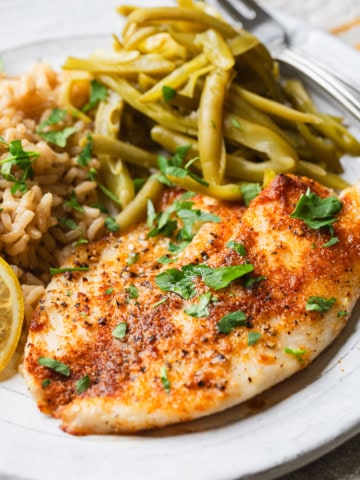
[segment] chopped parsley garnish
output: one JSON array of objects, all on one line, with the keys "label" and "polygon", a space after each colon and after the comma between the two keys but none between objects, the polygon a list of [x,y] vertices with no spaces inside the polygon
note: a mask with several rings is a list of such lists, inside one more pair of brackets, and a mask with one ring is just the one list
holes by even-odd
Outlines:
[{"label": "chopped parsley garnish", "polygon": [[231,122],[233,127],[234,127],[240,130],[242,129],[240,122],[235,118],[232,118]]},{"label": "chopped parsley garnish", "polygon": [[304,361],[302,357],[304,355],[308,353],[306,350],[300,349],[293,349],[288,347],[284,349],[285,353],[289,354],[295,357],[299,362],[303,362]]},{"label": "chopped parsley garnish", "polygon": [[45,128],[61,123],[66,118],[67,111],[59,108],[54,108],[51,113],[47,120],[43,121],[39,126],[35,132],[47,142],[51,143],[60,147],[66,147],[67,139],[77,131],[77,128],[73,127],[67,127],[62,130],[52,130],[44,131]]},{"label": "chopped parsley garnish", "polygon": [[173,263],[175,260],[168,256],[168,255],[164,255],[160,257],[159,258],[157,261],[162,264],[166,264]]},{"label": "chopped parsley garnish", "polygon": [[246,324],[246,317],[245,313],[240,310],[238,311],[232,312],[228,314],[227,314],[220,319],[217,326],[220,333],[228,334],[232,332],[236,327],[241,326],[245,326]]},{"label": "chopped parsley garnish", "polygon": [[38,130],[42,130],[48,126],[49,126],[60,123],[64,120],[67,114],[66,110],[58,108],[54,108],[56,109],[53,109],[49,116],[47,120],[44,121],[39,125]]},{"label": "chopped parsley garnish", "polygon": [[294,211],[290,216],[297,219],[303,220],[308,227],[314,229],[319,229],[325,227],[329,227],[332,233],[332,224],[337,221],[336,214],[342,209],[342,203],[338,198],[334,196],[322,198],[311,192],[309,188],[308,188],[305,194],[301,195]]},{"label": "chopped parsley garnish", "polygon": [[86,390],[90,387],[90,379],[88,375],[86,375],[76,382],[76,392],[79,394],[83,393]]},{"label": "chopped parsley garnish", "polygon": [[[188,201],[189,197],[193,195],[190,191],[184,194],[164,211],[156,214],[152,201],[148,200],[147,209],[147,226],[151,229],[147,236],[152,237],[161,234],[170,237],[176,232],[176,239],[181,245],[172,244],[173,252],[179,253],[178,248],[184,249],[195,235],[197,226],[201,223],[206,222],[220,222],[220,218],[213,214],[201,211],[197,209],[193,209],[194,202]],[[183,225],[180,229],[177,220],[181,220]]]},{"label": "chopped parsley garnish", "polygon": [[267,278],[264,276],[259,276],[257,277],[250,277],[246,279],[245,278],[244,284],[245,288],[251,289],[254,285],[262,281]]},{"label": "chopped parsley garnish", "polygon": [[168,378],[168,374],[167,367],[164,365],[161,369],[160,374],[161,382],[166,393],[170,393],[171,384]]},{"label": "chopped parsley garnish", "polygon": [[185,241],[181,241],[181,242],[177,244],[172,242],[170,242],[168,248],[169,252],[173,254],[173,255],[177,255],[182,251],[189,245],[189,241],[187,240]]},{"label": "chopped parsley garnish", "polygon": [[111,287],[111,288],[106,289],[105,292],[106,295],[110,295],[114,292],[114,288]]},{"label": "chopped parsley garnish", "polygon": [[108,214],[109,213],[106,207],[100,203],[94,203],[91,206],[92,208],[96,208],[100,210],[100,212]]},{"label": "chopped parsley garnish", "polygon": [[84,211],[84,207],[78,203],[78,201],[76,197],[75,191],[72,191],[71,194],[70,200],[64,202],[64,205],[74,209],[81,213],[85,212]]},{"label": "chopped parsley garnish", "polygon": [[82,271],[87,271],[91,268],[89,266],[86,266],[82,267],[74,267],[56,268],[50,268],[50,275],[55,275],[55,274],[71,272]]},{"label": "chopped parsley garnish", "polygon": [[92,109],[96,107],[100,101],[104,101],[107,99],[108,93],[107,89],[104,85],[97,81],[98,80],[93,79],[90,84],[90,94],[88,103],[84,106],[82,110],[85,112],[87,112]]},{"label": "chopped parsley garnish", "polygon": [[141,189],[146,181],[146,179],[144,178],[138,177],[140,178],[134,178],[133,181],[135,192],[136,193],[138,193]]},{"label": "chopped parsley garnish", "polygon": [[232,266],[226,267],[221,267],[213,269],[207,274],[203,278],[206,285],[217,290],[227,287],[232,281],[241,277],[254,270],[253,265],[249,264],[243,264],[241,265]]},{"label": "chopped parsley garnish", "polygon": [[[98,172],[95,168],[94,169],[93,167],[89,169],[88,176],[90,180],[96,182],[99,189],[109,198],[116,204],[120,206],[122,205],[120,200],[119,200],[115,194],[104,185],[96,179]],[[104,211],[104,207],[102,207],[100,211]]]},{"label": "chopped parsley garnish", "polygon": [[349,312],[345,310],[343,311],[339,311],[337,314],[338,319],[340,317],[349,315]]},{"label": "chopped parsley garnish", "polygon": [[52,370],[65,376],[70,376],[70,369],[67,365],[52,358],[42,357],[41,356],[38,360],[38,364],[42,366],[44,366]]},{"label": "chopped parsley garnish", "polygon": [[240,186],[240,188],[244,202],[246,206],[249,206],[250,202],[255,198],[258,196],[261,191],[261,185],[258,183],[245,183]]},{"label": "chopped parsley garnish", "polygon": [[118,339],[123,339],[125,336],[127,332],[127,323],[125,322],[121,322],[113,329],[112,334],[112,336]]},{"label": "chopped parsley garnish", "polygon": [[121,206],[121,201],[106,187],[101,183],[99,182],[97,182],[99,189],[109,198],[115,203],[120,206]]},{"label": "chopped parsley garnish", "polygon": [[248,333],[248,345],[251,346],[255,345],[260,339],[262,335],[260,334],[262,333],[253,331]]},{"label": "chopped parsley garnish", "polygon": [[154,205],[150,199],[148,199],[147,202],[147,225],[149,228],[153,227],[154,224],[156,220],[157,216]]},{"label": "chopped parsley garnish", "polygon": [[131,285],[131,286],[125,288],[125,292],[129,294],[128,297],[130,299],[137,299],[138,297],[138,290],[135,286]]},{"label": "chopped parsley garnish", "polygon": [[42,388],[44,388],[44,389],[48,387],[51,383],[51,380],[49,379],[44,379],[42,382]]},{"label": "chopped parsley garnish", "polygon": [[98,171],[93,167],[91,167],[88,172],[88,177],[91,181],[95,181],[95,182],[97,181],[96,178]]},{"label": "chopped parsley garnish", "polygon": [[166,302],[167,298],[166,296],[165,298],[163,298],[157,302],[152,305],[151,308],[155,308]]},{"label": "chopped parsley garnish", "polygon": [[171,87],[166,85],[165,84],[162,88],[162,95],[165,102],[169,102],[170,101],[177,95],[177,91]]},{"label": "chopped parsley garnish", "polygon": [[67,227],[70,230],[75,230],[79,228],[77,224],[73,219],[65,218],[59,218],[59,222],[63,225]]},{"label": "chopped parsley garnish", "polygon": [[81,238],[77,240],[75,244],[75,247],[80,246],[80,245],[89,243],[89,241],[88,240],[84,238]]},{"label": "chopped parsley garnish", "polygon": [[306,307],[306,311],[316,311],[321,313],[325,313],[327,311],[333,306],[336,301],[336,297],[332,297],[328,299],[323,297],[316,296],[312,296],[307,300]]},{"label": "chopped parsley garnish", "polygon": [[178,235],[178,239],[188,241],[192,240],[194,236],[193,228],[197,223],[202,222],[208,222],[219,223],[221,218],[211,213],[203,212],[197,209],[193,209],[191,208],[180,208],[176,213],[177,217],[181,219],[183,223],[183,226]]},{"label": "chopped parsley garnish", "polygon": [[232,240],[226,244],[226,247],[230,248],[237,252],[238,254],[242,256],[246,256],[246,250],[243,244]]},{"label": "chopped parsley garnish", "polygon": [[164,291],[176,293],[180,296],[185,299],[189,299],[195,296],[196,292],[193,281],[192,277],[188,276],[182,271],[175,269],[169,269],[157,275],[155,281],[159,288]]},{"label": "chopped parsley garnish", "polygon": [[[6,181],[13,182],[11,189],[11,193],[14,194],[18,191],[25,193],[28,189],[27,180],[33,177],[34,173],[32,166],[33,161],[40,156],[40,153],[31,151],[24,151],[21,140],[14,140],[8,143],[2,138],[1,143],[7,147],[9,151],[8,157],[0,161],[1,168],[0,173]],[[15,166],[24,172],[19,179],[12,172],[12,167]]]},{"label": "chopped parsley garnish", "polygon": [[206,293],[199,296],[199,303],[194,304],[190,305],[187,309],[184,310],[187,315],[197,318],[205,317],[209,315],[209,311],[208,306],[211,300],[212,296],[211,292]]},{"label": "chopped parsley garnish", "polygon": [[43,138],[47,143],[51,143],[62,148],[66,146],[67,140],[68,138],[74,134],[77,130],[75,127],[66,127],[65,129],[57,131],[50,131],[44,132],[37,130],[37,134]]},{"label": "chopped parsley garnish", "polygon": [[110,216],[105,219],[105,225],[108,230],[114,233],[115,232],[119,231],[120,227],[115,218]]},{"label": "chopped parsley garnish", "polygon": [[206,285],[216,290],[227,287],[232,281],[245,275],[254,269],[253,265],[247,264],[225,267],[211,268],[204,264],[200,264],[194,265],[190,264],[182,267],[181,270],[173,269],[166,270],[158,275],[155,280],[161,290],[176,293],[185,299],[189,299],[196,295],[196,291],[193,279],[197,276],[201,277]]},{"label": "chopped parsley garnish", "polygon": [[328,248],[338,243],[339,241],[338,237],[334,236],[329,240],[329,241],[323,244],[323,247]]},{"label": "chopped parsley garnish", "polygon": [[128,257],[126,261],[126,265],[131,265],[137,262],[138,258],[139,258],[139,254],[136,252],[132,252],[134,253],[129,253]]},{"label": "chopped parsley garnish", "polygon": [[77,163],[81,166],[88,166],[89,163],[92,158],[93,142],[92,136],[89,134],[86,135],[87,142],[79,155],[77,159]]},{"label": "chopped parsley garnish", "polygon": [[197,157],[191,159],[184,167],[183,164],[186,156],[188,152],[191,148],[191,144],[178,147],[175,151],[174,155],[169,159],[163,156],[158,156],[158,163],[159,169],[161,173],[155,176],[157,180],[164,184],[168,186],[173,186],[173,184],[167,175],[171,176],[181,178],[188,176],[194,180],[198,183],[205,186],[210,185],[205,180],[194,173],[189,169],[192,164],[199,158]]}]

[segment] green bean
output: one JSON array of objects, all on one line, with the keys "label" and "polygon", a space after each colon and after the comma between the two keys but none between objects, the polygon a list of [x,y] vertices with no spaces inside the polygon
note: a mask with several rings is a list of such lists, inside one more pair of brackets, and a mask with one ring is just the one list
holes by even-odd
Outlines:
[{"label": "green bean", "polygon": [[127,162],[140,167],[151,168],[157,168],[157,157],[154,155],[140,148],[125,142],[105,136],[95,134],[92,136],[93,144],[93,152],[96,154],[106,154],[115,157],[126,159]]},{"label": "green bean", "polygon": [[288,137],[285,131],[280,128],[268,115],[260,111],[252,105],[236,94],[236,90],[232,86],[227,94],[225,103],[227,111],[235,114],[241,117],[258,124],[263,126],[271,130],[275,133],[284,138],[284,140],[288,141]]},{"label": "green bean", "polygon": [[167,28],[173,39],[181,45],[185,47],[187,51],[194,55],[198,55],[202,51],[200,47],[196,45],[195,40],[196,34],[192,33],[180,32],[174,28],[170,24]]},{"label": "green bean", "polygon": [[215,198],[226,201],[238,201],[242,200],[242,194],[239,185],[235,184],[218,185],[209,183],[209,186],[202,185],[194,180],[190,177],[175,177],[171,175],[168,175],[169,180],[175,185],[182,188],[186,190],[192,191]]},{"label": "green bean", "polygon": [[[174,153],[178,147],[186,145],[191,145],[186,158],[188,159],[196,157],[199,155],[198,143],[196,138],[190,137],[174,131],[159,125],[155,125],[151,130],[151,138],[169,152]],[[192,166],[197,166],[197,170],[202,170],[199,162],[195,162]]]},{"label": "green bean", "polygon": [[[174,62],[165,59],[160,55],[156,53],[142,55],[131,60],[123,60],[110,57],[104,58],[93,56],[87,59],[80,59],[72,57],[68,57],[68,58],[62,67],[65,70],[78,70],[87,71],[93,73],[105,73],[120,74],[126,76],[142,73],[155,74],[157,75],[172,72],[175,66]],[[135,51],[130,51],[126,53],[139,53]]]},{"label": "green bean", "polygon": [[319,115],[324,121],[322,124],[313,126],[318,130],[324,135],[331,139],[342,151],[348,153],[352,155],[360,155],[360,143],[345,127],[328,115]]},{"label": "green bean", "polygon": [[192,135],[197,135],[197,123],[196,118],[181,115],[168,109],[161,105],[153,103],[153,104],[142,103],[139,99],[141,95],[131,84],[124,79],[119,77],[114,78],[102,75],[98,77],[100,81],[121,95],[123,99],[135,109],[154,120],[155,122],[171,128],[176,131]]},{"label": "green bean", "polygon": [[231,51],[229,47],[221,35],[217,31],[210,29],[196,36],[195,42],[202,46],[205,55],[210,62],[215,66],[220,69],[227,70],[231,69],[234,65],[235,61]]},{"label": "green bean", "polygon": [[[195,90],[200,77],[201,77],[209,73],[215,69],[216,68],[212,65],[207,65],[207,66],[201,69],[199,69],[191,74],[190,74],[186,84],[185,85],[178,93],[182,95],[187,96],[193,99],[193,101],[198,99],[194,98],[195,94]],[[175,100],[178,95],[173,99]]]},{"label": "green bean", "polygon": [[207,75],[201,97],[199,111],[199,117],[198,136],[200,160],[203,175],[206,181],[216,184],[221,184],[224,175],[226,159],[226,153],[222,130],[223,120],[223,111],[222,107],[226,88],[231,76],[231,71],[216,70]]},{"label": "green bean", "polygon": [[257,46],[244,53],[240,58],[244,61],[248,68],[254,72],[258,79],[259,77],[265,86],[266,94],[269,94],[271,98],[280,101],[282,100],[282,94],[279,86],[275,79],[274,70],[274,62],[265,46],[259,43]]},{"label": "green bean", "polygon": [[318,114],[318,110],[307,93],[302,84],[299,80],[286,80],[283,85],[284,90],[291,99],[295,104],[298,109],[303,112],[307,112],[313,114]]},{"label": "green bean", "polygon": [[195,8],[177,7],[179,8],[169,7],[155,7],[151,8],[141,8],[137,9],[130,14],[128,18],[123,31],[125,37],[131,24],[163,24],[169,22],[177,22],[181,21],[190,22],[205,29],[212,28],[218,31],[225,37],[232,37],[239,33],[232,27],[232,26],[221,20],[202,11]]},{"label": "green bean", "polygon": [[325,162],[331,171],[338,173],[343,172],[341,164],[339,160],[339,154],[333,142],[327,138],[322,137],[318,135],[313,134],[311,130],[307,126],[302,124],[298,124],[298,129],[302,137],[303,138],[312,154],[312,160],[316,163]]},{"label": "green bean", "polygon": [[189,75],[204,67],[208,65],[208,59],[204,54],[200,54],[188,62],[183,64],[178,68],[172,71],[169,75],[165,77],[157,83],[148,91],[139,97],[139,101],[144,103],[151,102],[159,100],[162,96],[162,90],[164,86],[170,87],[176,90],[180,86],[186,83],[188,79]]},{"label": "green bean", "polygon": [[[272,169],[278,173],[280,167],[273,169],[273,165],[277,160],[256,163],[251,161],[247,158],[233,154],[227,154],[226,161],[225,173],[227,177],[239,179],[246,181],[262,182],[266,170]],[[154,126],[151,131],[151,135],[154,140],[167,150],[174,153],[178,147],[186,145],[192,145],[188,153],[188,157],[193,158],[199,155],[198,143],[195,139],[172,131],[160,126]],[[296,167],[296,163],[289,159],[288,168],[294,171]],[[192,165],[196,170],[201,171],[200,163],[196,160]]]},{"label": "green bean", "polygon": [[[121,158],[103,154],[98,156],[101,166],[99,174],[101,179],[109,190],[113,193],[120,203],[123,209],[134,197],[135,193],[132,179],[126,165]],[[100,134],[107,136],[111,138],[116,138],[120,129],[121,116],[124,107],[124,103],[121,97],[115,92],[109,91],[107,100],[99,103],[95,118],[94,132]]]},{"label": "green bean", "polygon": [[225,117],[224,127],[225,137],[237,143],[242,144],[262,154],[265,154],[269,160],[261,163],[254,163],[242,158],[236,157],[229,155],[228,168],[236,172],[235,176],[252,181],[262,181],[264,169],[267,168],[271,169],[278,173],[284,173],[293,172],[296,168],[298,160],[297,154],[293,148],[279,136],[272,131],[268,129],[237,116],[226,114]]},{"label": "green bean", "polygon": [[130,50],[138,47],[139,44],[146,38],[152,35],[157,33],[158,31],[157,27],[153,26],[146,26],[148,27],[143,27],[136,30],[131,36],[127,37],[124,38],[124,49],[126,50]]},{"label": "green bean", "polygon": [[120,127],[122,113],[124,108],[124,103],[121,97],[117,93],[110,91],[108,93],[106,101],[100,102],[96,113],[94,125],[94,130],[96,134],[108,136],[114,138],[118,135]]},{"label": "green bean", "polygon": [[351,185],[346,181],[337,175],[333,173],[326,172],[326,170],[315,164],[303,161],[299,161],[298,167],[296,172],[297,174],[306,176],[314,179],[325,186],[338,190],[345,189]]},{"label": "green bean", "polygon": [[145,216],[147,208],[147,201],[150,199],[154,204],[161,198],[164,187],[160,182],[150,177],[146,182],[134,199],[123,211],[118,214],[116,220],[120,227],[120,232],[125,232],[132,226],[141,220]]},{"label": "green bean", "polygon": [[284,89],[299,110],[306,112],[317,113],[319,117],[323,120],[320,124],[313,126],[326,137],[330,138],[343,152],[349,153],[352,155],[360,155],[360,142],[336,119],[329,115],[318,114],[317,110],[315,106],[302,85],[300,81],[287,81],[284,85]]},{"label": "green bean", "polygon": [[323,122],[319,116],[300,112],[294,109],[282,104],[255,94],[239,86],[234,85],[233,88],[236,93],[250,104],[258,109],[271,115],[279,116],[286,119],[294,122],[298,122],[314,124],[319,124]]},{"label": "green bean", "polygon": [[242,30],[240,35],[229,39],[228,44],[232,53],[233,57],[239,57],[248,51],[256,47],[260,43],[258,38],[246,31]]}]

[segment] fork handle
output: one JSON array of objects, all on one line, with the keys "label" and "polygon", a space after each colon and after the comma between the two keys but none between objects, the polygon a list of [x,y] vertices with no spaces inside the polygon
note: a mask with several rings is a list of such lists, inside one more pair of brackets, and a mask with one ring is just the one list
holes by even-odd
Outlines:
[{"label": "fork handle", "polygon": [[316,63],[305,57],[304,53],[300,52],[293,48],[286,47],[272,53],[274,57],[282,63],[291,67],[307,77],[333,97],[341,105],[347,110],[360,122],[360,92],[348,85],[328,71],[322,68]]}]

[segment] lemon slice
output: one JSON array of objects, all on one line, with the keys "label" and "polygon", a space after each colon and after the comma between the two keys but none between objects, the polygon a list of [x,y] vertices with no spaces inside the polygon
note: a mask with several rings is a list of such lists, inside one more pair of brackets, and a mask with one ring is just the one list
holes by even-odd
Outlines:
[{"label": "lemon slice", "polygon": [[20,337],[24,314],[24,302],[21,287],[15,274],[9,265],[0,257],[0,371],[4,369],[14,353]]}]

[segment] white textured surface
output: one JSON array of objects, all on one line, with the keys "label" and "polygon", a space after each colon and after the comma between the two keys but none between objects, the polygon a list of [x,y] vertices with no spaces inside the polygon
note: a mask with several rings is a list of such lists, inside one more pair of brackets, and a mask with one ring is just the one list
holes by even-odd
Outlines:
[{"label": "white textured surface", "polygon": [[353,20],[360,15],[360,1],[356,0],[262,0],[262,4],[276,8],[289,14],[294,17],[305,21],[313,26],[328,29],[335,27],[343,23]]},{"label": "white textured surface", "polygon": [[[58,430],[56,422],[41,415],[18,376],[0,382],[0,478],[15,478],[43,480],[63,480],[94,479],[112,477],[133,480],[147,479],[226,480],[240,478],[272,478],[316,457],[345,440],[359,429],[360,357],[359,307],[341,338],[308,369],[264,395],[265,407],[260,410],[252,410],[245,405],[202,421],[136,437],[75,438],[67,436]],[[119,1],[87,0],[0,0],[1,23],[0,36],[0,49],[28,43],[37,40],[119,30],[119,21],[111,10]],[[302,46],[313,53],[315,49],[320,56],[342,66],[350,76],[359,71],[359,56],[319,33],[307,31]],[[41,56],[61,63],[75,42],[65,43],[60,41],[42,45],[40,54],[40,47],[30,48],[5,56],[5,64],[19,71]],[[308,470],[293,479],[349,479],[338,472],[335,478],[331,469],[322,469],[319,475]],[[288,1],[284,8],[303,8],[303,4],[310,5],[308,0]],[[352,176],[360,176],[360,163],[352,162]],[[345,5],[345,0],[329,0],[326,5],[335,3]],[[80,50],[94,47],[85,41]],[[267,0],[268,4],[279,4],[280,0]],[[318,5],[320,0],[311,0]]]}]

